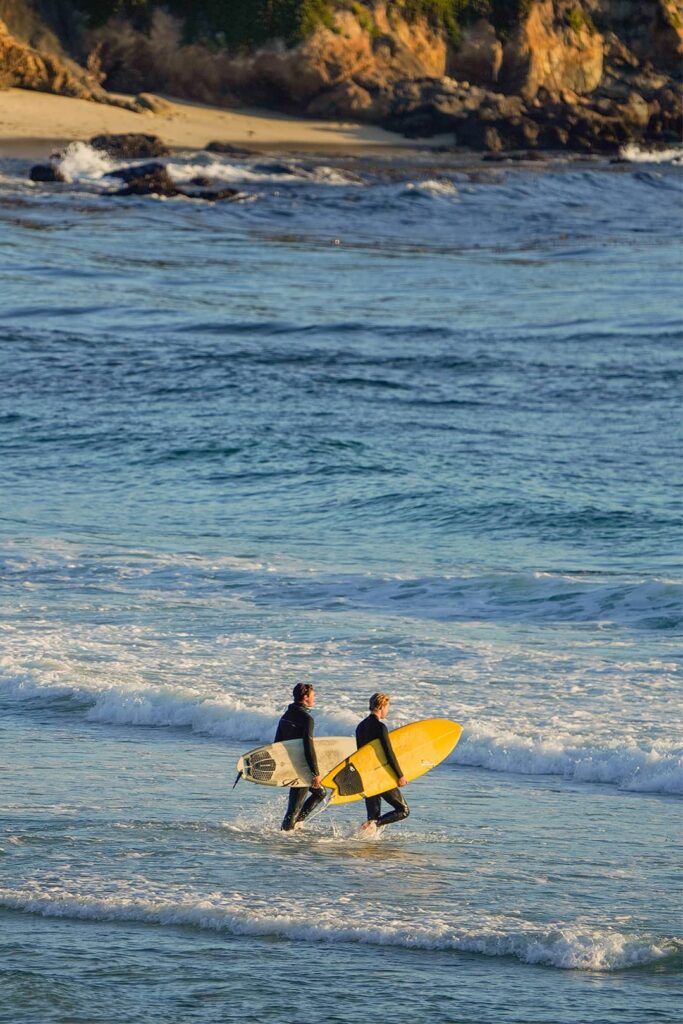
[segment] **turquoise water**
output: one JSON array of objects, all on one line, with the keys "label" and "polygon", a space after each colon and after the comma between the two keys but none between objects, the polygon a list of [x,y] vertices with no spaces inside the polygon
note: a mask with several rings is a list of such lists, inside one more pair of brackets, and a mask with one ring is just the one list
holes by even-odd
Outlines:
[{"label": "turquoise water", "polygon": [[[373,1010],[391,1021],[649,1022],[678,1020],[683,948],[680,881],[683,754],[680,687],[681,172],[674,164],[561,164],[541,171],[390,162],[173,157],[170,170],[183,181],[206,169],[245,189],[244,201],[225,205],[105,197],[109,162],[80,146],[68,155],[69,186],[30,186],[19,161],[0,168],[0,347],[0,631],[0,974],[4,996],[0,1019],[17,1022],[353,1021]],[[295,681],[315,682],[317,734],[348,734],[363,715],[373,689],[392,693],[391,726],[442,714],[464,723],[463,738],[447,762],[406,789],[412,816],[371,843],[357,839],[361,805],[328,810],[292,836],[278,832],[286,794],[244,783],[231,791],[238,754],[271,736]]]}]

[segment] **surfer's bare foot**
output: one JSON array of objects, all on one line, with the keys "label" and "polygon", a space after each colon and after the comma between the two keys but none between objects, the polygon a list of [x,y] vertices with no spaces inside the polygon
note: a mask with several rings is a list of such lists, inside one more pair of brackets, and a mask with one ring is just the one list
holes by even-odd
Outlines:
[{"label": "surfer's bare foot", "polygon": [[370,820],[363,823],[361,827],[362,831],[369,835],[374,834],[377,830],[377,825],[374,820]]}]

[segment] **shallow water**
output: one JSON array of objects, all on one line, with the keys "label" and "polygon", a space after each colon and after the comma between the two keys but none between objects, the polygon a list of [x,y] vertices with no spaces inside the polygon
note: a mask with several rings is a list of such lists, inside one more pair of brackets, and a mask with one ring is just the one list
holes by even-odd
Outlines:
[{"label": "shallow water", "polygon": [[[0,167],[1,504],[0,811],[0,946],[7,1021],[351,1021],[376,1008],[391,1021],[675,1021],[682,961],[681,908],[680,492],[681,171],[674,163],[560,164],[548,169],[468,169],[422,161],[217,160],[202,153],[173,157],[171,172],[183,181],[206,169],[245,189],[245,200],[224,205],[107,197],[109,163],[79,146],[68,155],[69,186],[30,186],[18,161]],[[391,725],[442,714],[464,723],[463,738],[446,763],[408,788],[411,817],[370,843],[357,840],[360,805],[328,810],[293,836],[278,833],[285,793],[243,783],[231,792],[236,756],[271,735],[294,682],[315,681],[317,734],[350,733],[376,688],[393,693]]]}]

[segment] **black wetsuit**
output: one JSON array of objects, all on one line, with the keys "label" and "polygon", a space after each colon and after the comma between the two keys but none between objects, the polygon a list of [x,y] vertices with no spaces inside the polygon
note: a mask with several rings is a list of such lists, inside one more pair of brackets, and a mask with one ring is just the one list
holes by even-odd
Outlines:
[{"label": "black wetsuit", "polygon": [[[318,765],[313,740],[313,718],[303,704],[291,703],[279,721],[275,737],[275,742],[297,739],[303,740],[305,758],[313,776],[319,775]],[[287,810],[282,823],[282,830],[292,830],[298,821],[303,821],[325,796],[325,790],[321,787],[315,789],[310,787],[310,796],[306,797],[309,792],[309,787],[291,787]]]},{"label": "black wetsuit", "polygon": [[[375,821],[378,827],[402,820],[409,816],[409,808],[398,786],[381,794],[365,799],[366,808],[368,821]],[[371,713],[358,726],[356,730],[356,739],[358,748],[376,739],[380,740],[386,756],[389,767],[395,773],[398,780],[403,774],[395,755],[390,741],[387,727],[375,714]],[[395,809],[380,816],[382,798]]]}]

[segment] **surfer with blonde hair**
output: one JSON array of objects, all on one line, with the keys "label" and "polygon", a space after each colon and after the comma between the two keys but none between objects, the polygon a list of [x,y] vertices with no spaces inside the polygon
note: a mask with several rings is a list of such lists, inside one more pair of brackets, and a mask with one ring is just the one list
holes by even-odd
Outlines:
[{"label": "surfer with blonde hair", "polygon": [[[358,749],[378,738],[385,753],[388,765],[396,776],[397,783],[396,787],[377,795],[365,798],[367,820],[362,827],[366,831],[375,831],[381,827],[404,819],[409,816],[409,807],[399,788],[406,785],[407,780],[399,765],[392,747],[387,728],[383,721],[387,714],[390,704],[389,694],[382,692],[372,693],[369,702],[369,715],[356,727],[356,740]],[[381,802],[382,798],[394,809],[381,815]]]}]

